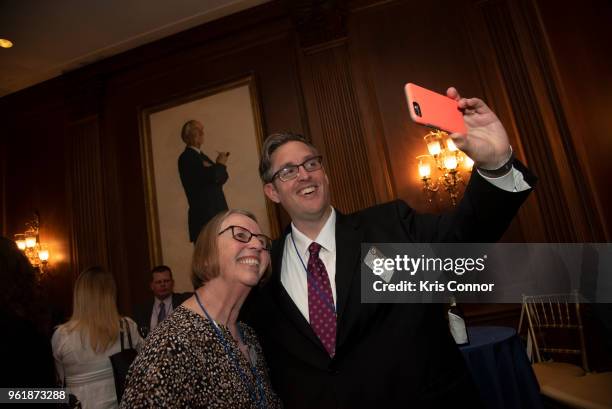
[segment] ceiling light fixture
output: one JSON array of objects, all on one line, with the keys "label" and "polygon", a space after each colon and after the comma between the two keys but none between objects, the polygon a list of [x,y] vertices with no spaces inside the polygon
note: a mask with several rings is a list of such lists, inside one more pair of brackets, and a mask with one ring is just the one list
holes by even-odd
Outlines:
[{"label": "ceiling light fixture", "polygon": [[0,38],[0,47],[5,48],[10,48],[13,46],[13,42],[7,39]]}]

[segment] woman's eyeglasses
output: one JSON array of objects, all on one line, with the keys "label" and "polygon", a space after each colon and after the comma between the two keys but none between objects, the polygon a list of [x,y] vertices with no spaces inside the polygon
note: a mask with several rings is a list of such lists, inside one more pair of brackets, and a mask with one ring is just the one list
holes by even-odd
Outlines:
[{"label": "woman's eyeglasses", "polygon": [[263,234],[254,234],[244,227],[232,225],[223,230],[218,233],[218,236],[229,230],[231,230],[232,236],[237,241],[245,243],[249,243],[254,236],[261,244],[264,249],[270,251],[272,244],[272,240],[267,236]]}]

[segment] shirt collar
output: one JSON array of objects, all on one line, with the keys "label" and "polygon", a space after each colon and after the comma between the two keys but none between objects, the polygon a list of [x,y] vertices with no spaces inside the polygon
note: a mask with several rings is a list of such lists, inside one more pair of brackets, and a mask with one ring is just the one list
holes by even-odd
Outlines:
[{"label": "shirt collar", "polygon": [[201,152],[202,154],[201,150],[193,146],[187,146],[190,148],[194,150],[200,154]]},{"label": "shirt collar", "polygon": [[172,301],[172,295],[171,295],[162,300],[161,300],[156,297],[154,297],[155,301],[155,307],[159,307],[159,305],[163,303],[167,307],[171,305],[172,304],[171,299]]},{"label": "shirt collar", "polygon": [[[327,220],[316,239],[314,241],[321,245],[322,249],[331,252],[335,252],[336,246],[335,238],[336,214],[335,210],[332,206],[332,210]],[[296,226],[291,222],[292,235],[296,246],[301,256],[309,256],[308,248],[313,241],[304,234],[298,230]]]}]

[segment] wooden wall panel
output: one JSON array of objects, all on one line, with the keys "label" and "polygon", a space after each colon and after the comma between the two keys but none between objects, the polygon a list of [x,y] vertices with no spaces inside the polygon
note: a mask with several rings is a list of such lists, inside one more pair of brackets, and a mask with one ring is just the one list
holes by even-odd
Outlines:
[{"label": "wooden wall panel", "polygon": [[612,241],[612,213],[609,205],[612,201],[612,191],[609,187],[609,178],[612,173],[612,162],[609,157],[612,152],[612,79],[612,37],[608,26],[612,20],[612,2],[605,0],[591,0],[581,3],[580,7],[560,7],[558,2],[547,0],[533,1],[534,17],[530,19],[537,29],[542,31],[545,52],[551,57],[550,66],[552,84],[559,102],[556,108],[564,117],[564,136],[568,134],[571,145],[565,149],[572,160],[566,164],[559,164],[575,172],[575,163],[580,164],[575,174],[576,182],[583,208],[588,210],[585,226],[593,234],[586,241]]},{"label": "wooden wall panel", "polygon": [[[541,176],[538,188],[520,212],[505,238],[511,241],[565,241],[610,239],[609,189],[611,116],[610,39],[604,27],[611,6],[602,0],[596,0],[574,13],[562,14],[552,0],[431,1],[427,2],[358,0],[335,3],[339,26],[301,42],[310,18],[295,19],[295,13],[311,12],[313,6],[291,10],[278,0],[130,51],[0,99],[4,179],[1,201],[2,231],[9,236],[19,231],[35,208],[41,213],[43,239],[52,243],[53,266],[49,281],[55,304],[65,313],[69,308],[71,284],[79,269],[100,258],[117,276],[121,309],[129,313],[132,305],[148,298],[149,264],[143,181],[138,134],[138,109],[250,74],[256,76],[266,134],[287,129],[307,135],[322,149],[332,181],[334,202],[345,212],[400,197],[420,211],[437,212],[448,208],[447,202],[430,205],[422,193],[416,169],[416,156],[427,152],[422,137],[427,130],[410,122],[402,87],[408,80],[442,92],[453,84],[466,96],[482,96],[502,119],[519,156]],[[282,225],[289,220],[283,212]]]},{"label": "wooden wall panel", "polygon": [[[381,1],[377,2],[354,1],[348,24],[349,41],[354,72],[359,72],[360,103],[369,141],[380,138],[384,141],[377,150],[385,155],[386,161],[374,160],[376,166],[389,166],[394,195],[403,199],[420,212],[438,212],[450,209],[448,198],[445,193],[439,192],[433,204],[428,203],[426,195],[422,192],[417,170],[417,156],[428,152],[422,138],[429,130],[415,124],[410,120],[403,89],[404,83],[413,82],[444,93],[448,86],[456,86],[464,96],[481,96],[495,111],[507,111],[506,102],[492,98],[488,88],[503,88],[500,78],[494,77],[489,81],[482,75],[479,57],[472,48],[470,33],[466,28],[466,19],[457,17],[466,14],[462,3],[444,1],[424,2]],[[511,241],[521,241],[525,239],[524,228],[526,215],[522,212],[513,223],[505,239]],[[512,129],[512,117],[500,116],[506,125]]]},{"label": "wooden wall panel", "polygon": [[302,59],[304,93],[306,98],[309,117],[312,141],[321,151],[325,158],[325,167],[331,180],[331,197],[333,205],[342,212],[349,213],[374,205],[376,201],[375,193],[370,175],[370,169],[356,94],[353,84],[346,41],[341,40],[319,45],[305,50]]},{"label": "wooden wall panel", "polygon": [[[460,23],[454,17],[460,10],[442,1],[413,3],[395,1],[383,2],[368,7],[362,4],[352,9],[348,23],[349,41],[356,70],[364,73],[359,79],[369,85],[368,100],[362,104],[371,108],[367,119],[380,124],[375,134],[370,132],[369,137],[382,137],[387,148],[387,161],[396,196],[405,200],[419,211],[437,212],[448,208],[447,201],[429,204],[421,191],[421,183],[418,177],[416,157],[427,152],[426,146],[422,138],[429,130],[415,124],[410,120],[403,89],[406,82],[413,82],[443,93],[448,86],[454,85],[465,95],[482,95],[478,78],[474,73],[474,63]],[[432,10],[437,10],[435,28],[431,18]]]},{"label": "wooden wall panel", "polygon": [[530,165],[541,181],[538,185],[538,194],[541,214],[545,219],[544,223],[547,240],[558,242],[567,242],[576,241],[577,233],[572,223],[564,223],[571,218],[569,210],[565,204],[560,175],[554,162],[549,160],[553,151],[553,146],[550,142],[549,135],[533,84],[529,74],[530,68],[522,53],[520,38],[513,23],[508,5],[504,2],[485,2],[480,4],[486,26],[496,53],[496,57],[509,98],[515,114],[515,119],[525,155]]},{"label": "wooden wall panel", "polygon": [[101,154],[99,135],[99,124],[98,117],[94,116],[75,123],[69,124],[66,131],[67,145],[67,173],[72,233],[72,245],[73,263],[75,270],[81,271],[88,267],[96,265],[108,266],[107,236],[106,232],[107,222],[103,189]]},{"label": "wooden wall panel", "polygon": [[[473,2],[468,0],[464,9],[464,23],[476,64],[483,90],[483,98],[496,113],[505,127],[516,156],[527,166],[531,167],[530,157],[526,155],[522,140],[522,135],[519,129],[515,113],[500,65],[497,61],[496,52],[497,45],[490,34],[482,12],[482,5],[487,3],[477,1]],[[512,223],[504,238],[509,241],[544,242],[548,240],[541,211],[539,189],[540,180],[535,191],[522,207],[515,222]],[[520,229],[520,235],[515,231]]]},{"label": "wooden wall panel", "polygon": [[60,84],[45,83],[8,98],[0,99],[2,134],[5,149],[3,166],[6,170],[5,197],[6,222],[3,233],[11,239],[15,233],[22,233],[25,229],[25,223],[33,219],[35,210],[40,213],[40,240],[48,246],[50,253],[49,264],[41,278],[41,283],[51,301],[49,308],[53,315],[54,322],[58,323],[69,314],[71,307],[72,282],[74,275],[72,268],[70,242],[70,226],[68,219],[64,165],[66,161],[65,146],[63,135],[65,115]]},{"label": "wooden wall panel", "polygon": [[498,94],[497,99],[506,101],[510,110],[509,117],[511,139],[515,139],[517,154],[525,160],[540,178],[536,193],[521,212],[534,223],[526,233],[528,241],[559,241],[566,242],[603,240],[602,220],[598,214],[593,190],[585,176],[588,172],[584,161],[580,159],[568,124],[568,120],[560,98],[560,81],[555,69],[555,62],[536,8],[531,0],[517,2],[495,1],[476,1],[472,3],[468,26],[472,36],[472,43],[480,60],[489,60],[481,70],[486,84],[490,85],[495,77],[499,78],[503,96],[499,98],[500,92],[489,87],[489,93]]},{"label": "wooden wall panel", "polygon": [[[298,80],[293,35],[287,28],[286,21],[281,20],[254,31],[244,30],[230,36],[199,44],[187,50],[153,60],[148,64],[138,65],[118,72],[107,81],[104,99],[103,158],[104,166],[107,171],[107,200],[117,206],[109,206],[108,220],[113,221],[115,231],[112,237],[121,236],[117,245],[130,250],[111,249],[111,257],[116,257],[115,268],[127,272],[123,275],[130,281],[122,284],[130,299],[139,301],[150,297],[148,285],[150,271],[145,213],[145,197],[143,187],[143,172],[141,167],[138,122],[139,109],[230,81],[252,73],[256,79],[261,102],[265,134],[280,130],[304,131],[304,117],[300,104],[301,96]],[[177,128],[177,140],[181,136]]]},{"label": "wooden wall panel", "polygon": [[6,195],[7,171],[7,156],[8,150],[5,138],[0,138],[0,233],[4,236],[8,236],[7,227]]}]

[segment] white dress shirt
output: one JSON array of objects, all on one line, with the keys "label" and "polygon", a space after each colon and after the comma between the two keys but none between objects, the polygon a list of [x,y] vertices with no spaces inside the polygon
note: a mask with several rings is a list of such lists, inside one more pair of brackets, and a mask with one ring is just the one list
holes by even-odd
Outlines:
[{"label": "white dress shirt", "polygon": [[150,332],[157,326],[158,322],[158,315],[160,311],[160,307],[163,302],[165,309],[165,313],[166,319],[173,310],[172,295],[165,298],[167,299],[161,300],[155,298],[154,304],[152,310],[150,321]]},{"label": "white dress shirt", "polygon": [[[291,233],[286,236],[283,254],[281,272],[281,282],[296,305],[309,323],[308,298],[307,273],[306,268],[310,255],[308,248],[313,241],[297,229],[295,225],[291,223],[291,230],[294,240],[291,239]],[[336,305],[336,285],[335,281],[336,255],[335,230],[336,222],[336,213],[333,208],[326,222],[315,241],[321,246],[319,257],[325,265],[329,277],[334,303]]]},{"label": "white dress shirt", "polygon": [[478,171],[481,176],[486,180],[495,186],[503,190],[510,192],[519,192],[527,190],[532,187],[524,180],[524,176],[522,172],[513,167],[506,175],[500,177],[494,178],[488,177],[484,175]]}]

